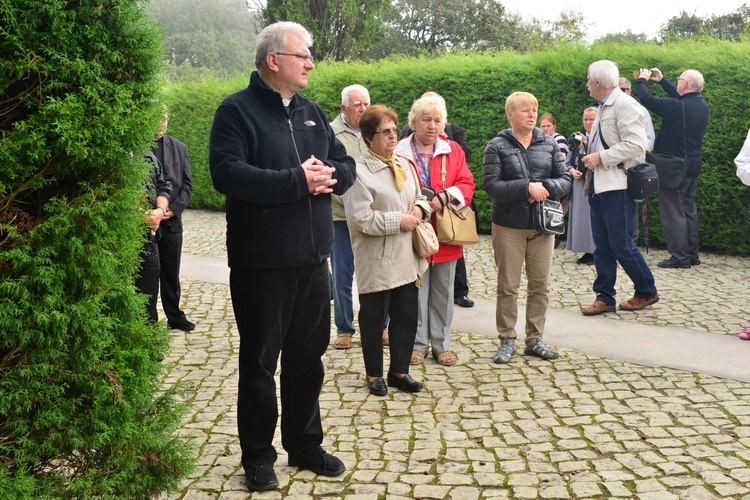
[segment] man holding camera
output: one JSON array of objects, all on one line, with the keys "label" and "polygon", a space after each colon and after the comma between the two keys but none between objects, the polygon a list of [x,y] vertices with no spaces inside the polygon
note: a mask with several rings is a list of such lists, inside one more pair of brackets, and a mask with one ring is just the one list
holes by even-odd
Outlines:
[{"label": "man holding camera", "polygon": [[[641,68],[638,75],[636,91],[641,104],[662,118],[662,125],[655,141],[653,152],[688,158],[688,166],[683,179],[676,188],[666,188],[661,181],[658,194],[661,224],[670,258],[657,263],[660,268],[689,268],[700,263],[698,217],[696,204],[697,180],[702,164],[701,150],[703,137],[707,127],[709,112],[707,102],[698,94],[703,90],[704,82],[702,74],[695,70],[686,70],[679,76],[676,86],[666,79],[658,68],[647,69]],[[647,83],[649,79],[659,83],[669,97],[665,98],[656,98],[649,92]]]}]

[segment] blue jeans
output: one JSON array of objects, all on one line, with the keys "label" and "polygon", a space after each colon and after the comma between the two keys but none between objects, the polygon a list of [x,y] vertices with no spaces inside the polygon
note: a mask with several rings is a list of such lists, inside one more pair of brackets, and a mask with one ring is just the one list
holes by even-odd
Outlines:
[{"label": "blue jeans", "polygon": [[589,199],[591,218],[592,234],[596,248],[594,255],[594,262],[598,276],[594,282],[593,289],[597,294],[597,299],[611,305],[615,305],[617,264],[621,265],[634,284],[636,298],[650,298],[657,293],[654,277],[632,237],[635,220],[635,203],[627,195],[627,190],[616,190],[595,194],[593,184],[590,188]]},{"label": "blue jeans", "polygon": [[336,325],[337,333],[354,333],[353,318],[353,308],[352,287],[354,271],[354,258],[350,240],[349,230],[346,221],[334,221],[334,239],[330,257],[331,261],[334,293],[334,320]]}]

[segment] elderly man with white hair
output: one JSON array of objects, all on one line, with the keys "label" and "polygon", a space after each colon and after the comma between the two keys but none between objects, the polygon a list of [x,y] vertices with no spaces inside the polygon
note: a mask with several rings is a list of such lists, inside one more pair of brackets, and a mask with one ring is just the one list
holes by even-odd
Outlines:
[{"label": "elderly man with white hair", "polygon": [[587,316],[616,311],[615,286],[619,263],[633,282],[635,291],[633,297],[619,304],[619,310],[633,311],[640,310],[659,301],[653,275],[632,237],[635,220],[635,202],[628,197],[626,170],[644,161],[647,143],[642,114],[638,103],[618,88],[619,72],[616,64],[611,61],[601,60],[589,65],[587,85],[591,96],[599,101],[600,108],[592,128],[588,154],[581,159],[587,169],[584,191],[589,197],[592,232],[595,245],[594,262],[597,273],[593,288],[597,295],[594,303],[582,312]]},{"label": "elderly man with white hair", "polygon": [[[334,239],[330,257],[333,281],[334,319],[337,335],[334,345],[335,349],[349,349],[353,347],[352,338],[355,332],[353,324],[353,301],[352,290],[354,271],[354,259],[342,196],[332,194],[331,199],[334,229]],[[367,148],[360,131],[359,119],[370,104],[370,96],[368,91],[363,85],[353,84],[342,89],[340,108],[342,112],[331,122],[331,127],[337,138],[345,147],[348,155],[357,160]]]}]

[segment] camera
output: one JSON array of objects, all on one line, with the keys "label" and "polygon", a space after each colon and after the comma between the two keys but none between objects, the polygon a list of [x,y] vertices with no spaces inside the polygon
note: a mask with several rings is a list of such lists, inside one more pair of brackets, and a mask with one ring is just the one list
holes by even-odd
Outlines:
[{"label": "camera", "polygon": [[579,132],[574,132],[571,136],[568,142],[572,150],[573,149],[578,149],[581,145],[582,141],[584,140],[585,136]]}]

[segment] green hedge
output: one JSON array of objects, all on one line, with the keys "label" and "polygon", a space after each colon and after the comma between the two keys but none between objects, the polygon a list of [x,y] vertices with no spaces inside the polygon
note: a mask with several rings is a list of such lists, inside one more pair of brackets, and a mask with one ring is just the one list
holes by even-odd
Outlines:
[{"label": "green hedge", "polygon": [[[449,107],[449,121],[466,127],[473,158],[470,164],[479,188],[476,197],[482,231],[490,229],[490,202],[482,189],[482,155],[487,142],[508,125],[504,112],[505,97],[515,91],[529,91],[539,99],[541,113],[550,112],[558,119],[558,132],[567,136],[581,128],[581,111],[595,103],[585,86],[588,64],[599,59],[609,59],[618,63],[624,76],[632,77],[632,71],[640,67],[659,67],[673,83],[681,71],[690,68],[701,70],[707,80],[703,95],[711,108],[711,117],[704,143],[704,165],[699,184],[698,198],[702,248],[727,253],[750,253],[750,239],[744,237],[747,229],[744,222],[750,215],[750,192],[736,178],[733,160],[743,143],[750,121],[745,114],[749,98],[743,91],[748,79],[750,43],[733,43],[715,40],[694,39],[676,44],[608,44],[589,47],[573,46],[551,51],[528,54],[506,52],[483,54],[461,53],[437,58],[395,58],[372,63],[321,63],[310,77],[310,84],[303,94],[319,103],[333,119],[338,112],[341,88],[353,83],[363,84],[370,90],[372,103],[386,103],[398,112],[401,124],[405,123],[411,103],[426,90],[436,91],[445,97]],[[172,133],[189,145],[197,181],[193,207],[222,208],[222,199],[212,190],[207,172],[207,137],[213,112],[223,96],[247,85],[248,74],[230,81],[212,81],[177,85],[167,89],[167,99],[173,109]],[[658,218],[658,201],[649,202],[652,245],[664,243]],[[657,84],[649,87],[658,96],[664,95]],[[659,120],[655,116],[655,126],[658,132]]]}]

